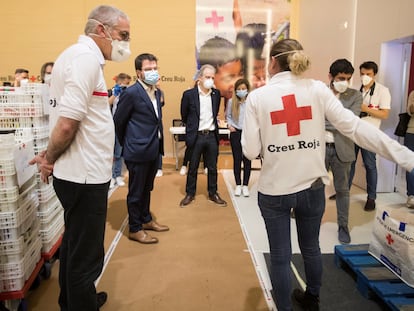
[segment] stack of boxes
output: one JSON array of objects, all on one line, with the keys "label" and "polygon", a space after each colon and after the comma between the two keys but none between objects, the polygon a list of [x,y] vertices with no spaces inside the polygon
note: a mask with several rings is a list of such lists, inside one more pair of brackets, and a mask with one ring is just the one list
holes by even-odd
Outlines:
[{"label": "stack of boxes", "polygon": [[34,175],[21,187],[18,185],[14,159],[14,151],[16,146],[14,134],[4,134],[0,136],[1,147],[0,156],[0,178],[1,182],[0,189],[0,292],[4,292],[20,290],[35,268],[41,257],[41,250],[42,244],[39,234],[40,225],[37,216],[37,208],[39,204],[36,188],[36,182]]},{"label": "stack of boxes", "polygon": [[[0,87],[0,132],[10,134],[0,134],[0,278],[0,292],[20,290],[33,271],[43,254],[49,252],[58,241],[64,229],[63,209],[54,191],[51,177],[48,184],[42,182],[35,167],[24,167],[33,156],[41,151],[46,149],[49,135],[48,117],[45,113],[47,106],[47,85],[31,83],[19,88],[7,87]],[[28,148],[30,152],[22,153],[15,151],[24,148]],[[22,157],[23,153],[27,158]]]}]

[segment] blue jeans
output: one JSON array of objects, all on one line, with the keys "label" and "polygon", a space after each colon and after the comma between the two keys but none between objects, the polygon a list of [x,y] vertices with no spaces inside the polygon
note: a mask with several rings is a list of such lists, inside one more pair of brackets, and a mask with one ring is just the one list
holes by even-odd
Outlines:
[{"label": "blue jeans", "polygon": [[[413,195],[414,195],[414,174],[410,174],[409,172],[406,172],[406,176],[407,194],[408,196]],[[406,133],[404,141],[404,145],[411,150],[414,151],[414,134]]]},{"label": "blue jeans", "polygon": [[118,177],[122,175],[122,156],[121,158],[122,152],[122,147],[119,142],[118,139],[115,134],[114,156],[114,158],[112,170],[112,178],[114,178]]},{"label": "blue jeans", "polygon": [[348,221],[350,201],[349,181],[349,177],[351,162],[342,162],[338,157],[335,147],[326,146],[326,150],[325,161],[325,165],[327,170],[331,169],[333,175],[333,179],[336,196],[337,220],[338,226],[343,227],[348,227]]},{"label": "blue jeans", "polygon": [[[357,159],[357,157],[360,149],[363,160],[364,165],[366,172],[367,198],[375,200],[377,196],[376,190],[377,188],[377,179],[378,179],[376,163],[376,154],[365,149],[358,147],[360,146],[355,145],[355,154]],[[349,188],[351,188],[352,183],[355,172],[355,165],[356,161],[354,161],[351,166],[349,181]]]},{"label": "blue jeans", "polygon": [[265,223],[269,241],[271,262],[271,270],[270,275],[273,289],[275,293],[276,303],[278,311],[292,311],[291,296],[292,288],[290,263],[292,254],[290,216],[292,208],[295,213],[299,246],[303,257],[306,277],[307,291],[313,295],[319,295],[322,277],[322,260],[319,243],[319,236],[321,221],[325,208],[325,186],[320,178],[314,182],[310,188],[293,194],[272,196],[263,194],[259,192],[258,197],[258,203]]}]

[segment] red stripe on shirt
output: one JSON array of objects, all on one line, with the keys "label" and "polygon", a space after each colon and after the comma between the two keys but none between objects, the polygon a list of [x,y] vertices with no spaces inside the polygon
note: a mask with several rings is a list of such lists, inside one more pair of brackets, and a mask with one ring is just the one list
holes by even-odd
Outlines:
[{"label": "red stripe on shirt", "polygon": [[103,96],[101,97],[106,96],[107,98],[108,94],[107,92],[102,92],[94,91],[92,95],[97,96]]}]

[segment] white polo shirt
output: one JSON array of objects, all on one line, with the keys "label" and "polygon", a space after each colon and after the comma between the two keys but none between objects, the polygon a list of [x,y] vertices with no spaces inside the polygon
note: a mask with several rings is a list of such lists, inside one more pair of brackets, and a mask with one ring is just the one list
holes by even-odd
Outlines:
[{"label": "white polo shirt", "polygon": [[50,130],[51,132],[60,116],[80,121],[78,132],[70,146],[58,159],[55,164],[53,173],[57,178],[77,183],[96,184],[108,182],[111,178],[114,142],[114,124],[109,107],[107,89],[103,73],[103,68],[105,61],[101,51],[93,40],[89,36],[81,35],[77,43],[69,47],[59,56],[54,65],[52,76],[52,84],[50,90]]},{"label": "white polo shirt", "polygon": [[[384,109],[391,109],[391,96],[388,88],[381,84],[375,81],[375,86],[372,96],[371,93],[371,88],[366,91],[365,90],[362,92],[363,100],[363,105],[367,105],[370,108],[375,110]],[[370,123],[376,127],[379,128],[381,124],[381,119],[371,116],[367,116],[362,118],[364,120]]]}]

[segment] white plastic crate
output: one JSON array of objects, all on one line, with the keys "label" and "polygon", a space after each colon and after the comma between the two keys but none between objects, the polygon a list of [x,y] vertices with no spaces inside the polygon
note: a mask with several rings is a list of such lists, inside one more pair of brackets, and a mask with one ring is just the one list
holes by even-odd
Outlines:
[{"label": "white plastic crate", "polygon": [[32,224],[30,228],[16,240],[10,240],[0,241],[0,264],[11,262],[20,261],[24,256],[30,246],[35,240],[39,238],[40,223],[36,218]]},{"label": "white plastic crate", "polygon": [[38,140],[34,140],[33,143],[33,147],[35,155],[36,155],[42,151],[46,150],[48,145],[48,141],[49,141],[48,137]]},{"label": "white plastic crate", "polygon": [[38,210],[39,212],[43,212],[48,209],[52,206],[56,206],[54,205],[58,203],[56,202],[60,202],[56,195],[51,195],[49,199],[46,201],[40,201],[39,199],[39,203]]},{"label": "white plastic crate", "polygon": [[36,139],[40,139],[49,137],[49,126],[43,126],[39,127],[34,127],[32,128],[33,138]]},{"label": "white plastic crate", "polygon": [[18,193],[18,189],[16,189],[17,187],[8,188],[12,190],[9,196],[5,198],[0,198],[0,212],[3,212],[16,211],[20,205],[25,204],[24,201],[29,200],[33,197],[31,196],[37,196],[36,187],[35,189],[36,183],[33,183],[28,187],[20,194]]},{"label": "white plastic crate", "polygon": [[46,185],[48,186],[44,186],[40,189],[38,189],[36,190],[38,195],[39,201],[39,203],[45,203],[52,199],[52,198],[56,196],[56,194],[52,183],[50,183]]},{"label": "white plastic crate", "polygon": [[[22,102],[18,102],[14,103],[10,102],[6,103],[0,103],[0,118],[25,117],[38,117],[43,115],[43,104],[38,102],[25,102],[26,98],[21,98]],[[30,97],[30,95],[15,95],[22,97]]]},{"label": "white plastic crate", "polygon": [[17,185],[12,187],[6,188],[0,188],[0,204],[4,202],[9,202],[17,200],[19,192]]},{"label": "white plastic crate", "polygon": [[[15,144],[14,134],[12,133],[8,133],[10,134],[0,134],[0,158],[2,159],[6,158],[7,159],[13,157],[13,152]],[[0,119],[0,124],[1,122],[1,117]]]},{"label": "white plastic crate", "polygon": [[44,127],[49,125],[48,118],[48,116],[40,116],[38,117],[16,117],[4,118],[0,118],[0,129],[4,130],[11,129],[25,128],[40,127]]},{"label": "white plastic crate", "polygon": [[43,228],[41,227],[39,231],[41,238],[43,242],[47,242],[53,239],[53,238],[64,226],[64,215],[63,208],[54,218],[48,225]]},{"label": "white plastic crate", "polygon": [[13,157],[9,157],[1,158],[0,156],[0,175],[3,176],[7,176],[16,174],[16,171]]},{"label": "white plastic crate", "polygon": [[20,261],[4,264],[0,264],[0,292],[4,292],[15,291],[20,290],[24,286],[25,282],[30,276],[34,270],[41,257],[41,249],[42,245],[41,241],[38,237],[32,244],[24,256]]},{"label": "white plastic crate", "polygon": [[11,187],[16,186],[18,185],[17,176],[16,174],[12,175],[8,175],[4,176],[5,175],[0,175],[0,187]]},{"label": "white plastic crate", "polygon": [[[20,226],[11,227],[9,223],[5,223],[3,224],[7,227],[6,228],[0,229],[0,240],[16,239],[21,235],[23,234],[29,229],[33,222],[37,217],[36,209],[36,205],[35,204],[31,204],[30,208],[25,210],[27,211],[23,214],[23,216],[16,217],[16,219],[18,218],[21,222]],[[21,208],[19,208],[17,213],[21,213]],[[36,199],[37,201],[37,196]]]},{"label": "white plastic crate", "polygon": [[63,208],[59,201],[55,201],[55,204],[51,205],[47,210],[43,211],[38,211],[37,214],[39,220],[42,227],[49,224],[53,219],[59,212],[63,211]]},{"label": "white plastic crate", "polygon": [[47,84],[37,83],[28,83],[17,89],[18,92],[22,92],[25,94],[37,95],[41,95],[44,91],[44,89],[48,87]]},{"label": "white plastic crate", "polygon": [[33,210],[37,210],[38,203],[38,199],[36,195],[32,195],[27,199],[23,201],[16,211],[0,212],[0,229],[14,228],[21,226],[21,225],[25,219]]},{"label": "white plastic crate", "polygon": [[56,215],[57,218],[55,222],[52,222],[52,226],[47,230],[43,231],[43,236],[41,232],[42,246],[42,253],[49,253],[52,248],[57,242],[64,231],[64,224],[63,213]]}]

